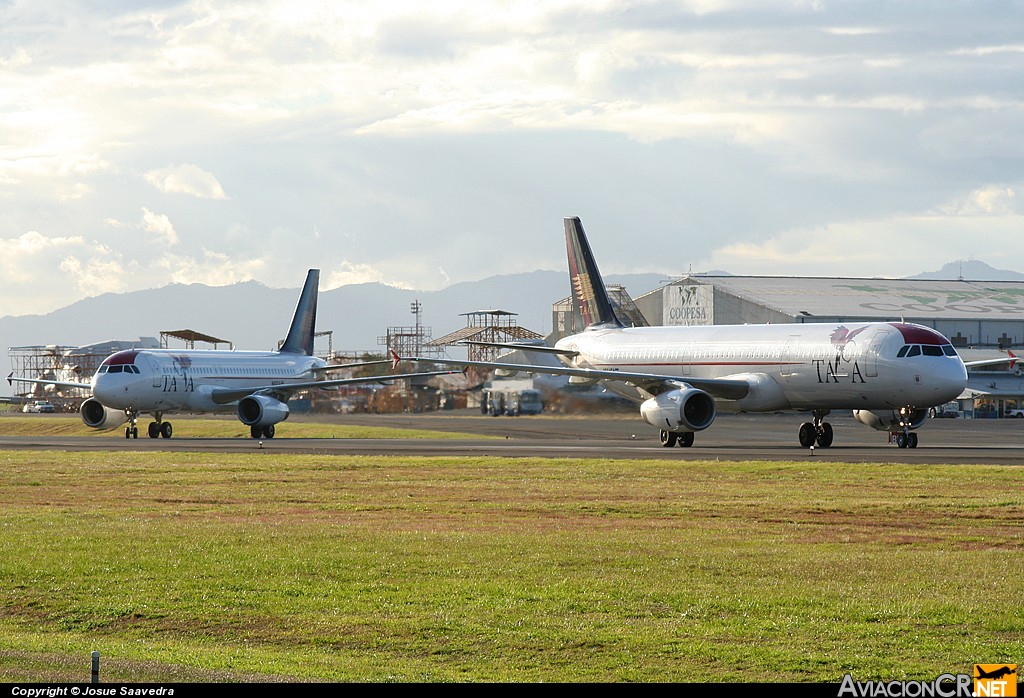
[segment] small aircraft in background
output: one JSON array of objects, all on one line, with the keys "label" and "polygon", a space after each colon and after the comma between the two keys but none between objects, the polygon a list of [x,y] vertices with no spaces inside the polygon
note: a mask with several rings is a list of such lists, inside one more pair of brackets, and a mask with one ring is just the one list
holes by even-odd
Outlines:
[{"label": "small aircraft in background", "polygon": [[154,419],[148,426],[149,438],[171,438],[173,426],[162,417],[173,412],[204,413],[235,412],[241,422],[249,426],[252,438],[273,438],[276,425],[289,417],[288,400],[297,392],[310,389],[326,390],[344,385],[372,383],[387,384],[401,379],[458,373],[450,370],[326,380],[325,375],[333,371],[390,362],[386,360],[333,365],[313,355],[319,275],[319,269],[309,269],[286,339],[278,351],[134,349],[116,352],[103,361],[89,383],[62,382],[9,375],[8,381],[87,390],[92,394],[80,406],[80,416],[87,426],[98,429],[112,429],[126,423],[125,438],[138,438],[137,421],[142,414],[151,414]]},{"label": "small aircraft in background", "polygon": [[797,439],[803,448],[832,446],[834,428],[824,419],[834,410],[852,410],[858,422],[888,433],[901,449],[919,445],[915,430],[927,420],[928,409],[956,399],[967,386],[966,366],[993,363],[1007,359],[964,363],[948,339],[932,328],[903,322],[627,327],[616,314],[578,217],[563,219],[573,297],[586,325],[584,331],[559,339],[554,346],[492,342],[474,343],[557,357],[562,366],[529,364],[409,357],[403,359],[446,364],[492,368],[507,376],[520,372],[569,376],[570,384],[602,383],[607,389],[638,403],[641,419],[659,429],[662,446],[692,446],[695,434],[711,426],[719,411],[736,412],[808,411],[811,418],[800,425]]}]

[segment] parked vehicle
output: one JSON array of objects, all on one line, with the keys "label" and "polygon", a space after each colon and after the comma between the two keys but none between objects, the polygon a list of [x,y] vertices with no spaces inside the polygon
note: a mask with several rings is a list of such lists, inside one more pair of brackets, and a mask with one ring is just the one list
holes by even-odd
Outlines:
[{"label": "parked vehicle", "polygon": [[56,411],[53,404],[44,400],[38,400],[27,404],[23,408],[23,413],[53,413]]},{"label": "parked vehicle", "polygon": [[540,414],[544,411],[540,391],[534,389],[512,390],[502,390],[490,389],[484,391],[481,402],[481,413],[496,416],[504,415],[511,416]]},{"label": "parked vehicle", "polygon": [[1013,410],[1008,410],[1005,414],[1006,417],[1020,418],[1024,418],[1024,409],[1011,409]]},{"label": "parked vehicle", "polygon": [[960,412],[958,404],[954,402],[955,403],[947,403],[938,407],[932,408],[930,411],[932,418],[956,418],[960,417]]}]

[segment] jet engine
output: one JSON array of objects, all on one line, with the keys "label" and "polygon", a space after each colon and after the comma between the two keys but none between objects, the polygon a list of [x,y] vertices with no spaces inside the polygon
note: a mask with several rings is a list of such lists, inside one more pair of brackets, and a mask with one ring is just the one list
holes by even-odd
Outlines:
[{"label": "jet engine", "polygon": [[245,424],[249,426],[264,427],[276,424],[287,419],[289,415],[289,408],[286,404],[272,397],[261,395],[251,395],[239,400],[237,411],[239,419]]},{"label": "jet engine", "polygon": [[[857,421],[877,430],[891,432],[900,432],[905,428],[901,423],[901,416],[898,410],[871,411],[867,410],[854,410],[853,415]],[[903,418],[904,423],[911,429],[915,429],[921,426],[927,418],[927,409],[915,409]]]},{"label": "jet engine", "polygon": [[716,416],[716,408],[714,400],[707,392],[693,388],[685,388],[662,393],[643,402],[640,407],[641,417],[650,425],[669,432],[694,432],[703,430],[710,426]]},{"label": "jet engine", "polygon": [[124,410],[117,410],[106,407],[94,398],[89,398],[82,403],[79,410],[81,418],[84,424],[94,429],[113,429],[125,423],[128,418]]}]

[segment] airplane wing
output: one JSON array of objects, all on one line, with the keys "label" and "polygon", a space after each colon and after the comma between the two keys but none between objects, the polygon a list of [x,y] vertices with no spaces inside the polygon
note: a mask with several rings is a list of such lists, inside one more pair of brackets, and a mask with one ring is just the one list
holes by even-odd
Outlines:
[{"label": "airplane wing", "polygon": [[480,361],[439,359],[430,357],[398,357],[392,354],[396,361],[403,360],[454,365],[466,367],[475,366],[512,372],[537,373],[575,377],[596,381],[604,380],[630,383],[654,394],[676,389],[683,384],[706,391],[713,396],[725,399],[741,399],[749,393],[750,384],[743,380],[704,378],[695,378],[623,371],[536,365]]},{"label": "airplane wing", "polygon": [[994,365],[1004,363],[1009,363],[1009,368],[1012,370],[1018,358],[1013,352],[1008,350],[1006,358],[991,359],[972,361],[964,361],[965,368],[973,368],[988,365]]},{"label": "airplane wing", "polygon": [[570,357],[574,357],[578,355],[578,351],[560,349],[544,345],[538,345],[514,343],[491,342],[472,340],[465,340],[460,344],[482,346],[487,346],[512,350],[520,350],[526,352],[534,352],[551,354]]},{"label": "airplane wing", "polygon": [[15,377],[12,371],[7,378],[9,385],[13,385],[13,382],[19,382],[46,385],[61,389],[78,389],[92,391],[92,383],[66,382],[44,379],[38,379]]},{"label": "airplane wing", "polygon": [[344,364],[330,365],[312,368],[311,370],[315,375],[323,374],[335,371],[368,366],[388,364],[392,362],[388,358],[381,360],[377,360]]},{"label": "airplane wing", "polygon": [[391,374],[368,377],[362,377],[328,380],[310,381],[298,383],[258,386],[243,388],[214,388],[211,392],[211,399],[218,404],[227,404],[253,394],[265,394],[275,396],[285,402],[293,393],[306,389],[327,389],[343,385],[348,385],[362,383],[378,383],[385,386],[396,380],[441,375],[450,375],[462,372],[454,370],[441,370],[415,373]]}]

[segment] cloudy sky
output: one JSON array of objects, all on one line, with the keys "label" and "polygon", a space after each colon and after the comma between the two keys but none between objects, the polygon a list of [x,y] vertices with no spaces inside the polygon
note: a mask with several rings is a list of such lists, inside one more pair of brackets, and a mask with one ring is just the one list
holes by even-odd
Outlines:
[{"label": "cloudy sky", "polygon": [[322,289],[371,280],[425,291],[501,273],[566,268],[561,218],[580,215],[605,273],[727,271],[738,274],[900,277],[936,270],[948,262],[975,258],[1001,269],[1024,270],[1024,2],[983,1],[551,0],[389,0],[385,2],[0,1],[0,316],[45,313],[87,296],[193,282],[217,285],[255,279],[273,287],[298,288],[310,266],[322,268]]}]

